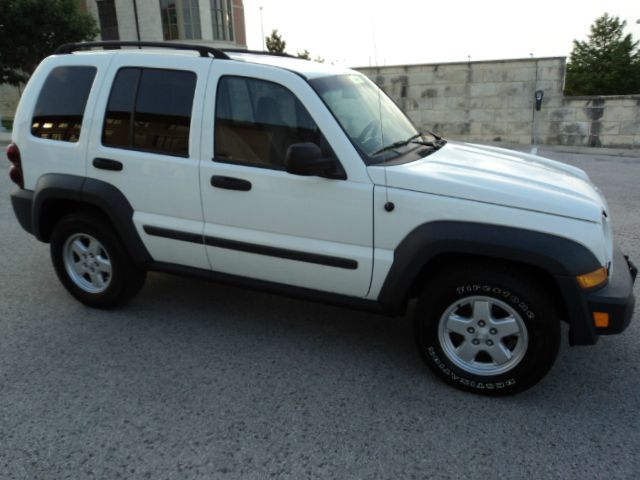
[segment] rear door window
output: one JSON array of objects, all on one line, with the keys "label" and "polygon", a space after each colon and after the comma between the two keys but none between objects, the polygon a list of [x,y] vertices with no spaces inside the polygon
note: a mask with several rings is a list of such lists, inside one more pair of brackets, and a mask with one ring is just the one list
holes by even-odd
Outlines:
[{"label": "rear door window", "polygon": [[44,83],[36,104],[33,116],[31,130],[32,135],[40,138],[68,142],[77,142],[80,136],[83,117],[88,97],[97,71],[96,67],[86,66],[67,66],[55,68],[51,71]]},{"label": "rear door window", "polygon": [[194,72],[174,70],[143,68],[123,68],[118,71],[112,87],[106,112],[102,135],[102,143],[106,146],[145,151],[177,156],[189,157],[189,133],[193,101],[197,77]]}]

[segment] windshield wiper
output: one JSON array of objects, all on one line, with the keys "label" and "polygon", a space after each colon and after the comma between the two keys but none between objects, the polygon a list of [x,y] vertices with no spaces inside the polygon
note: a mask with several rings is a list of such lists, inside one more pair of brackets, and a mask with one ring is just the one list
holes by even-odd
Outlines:
[{"label": "windshield wiper", "polygon": [[439,135],[428,130],[425,130],[425,134],[426,133],[432,136],[436,141],[440,141],[443,140],[443,137]]},{"label": "windshield wiper", "polygon": [[447,142],[444,138],[436,134],[429,131],[424,131],[434,137],[435,143],[430,141],[420,140],[416,140],[424,135],[422,132],[416,134],[405,140],[398,141],[393,143],[378,150],[371,154],[371,156],[375,156],[381,153],[408,145],[409,144],[416,144],[425,146],[430,147],[434,149],[434,151],[444,146]]},{"label": "windshield wiper", "polygon": [[405,140],[398,141],[386,146],[379,149],[371,154],[371,156],[374,156],[384,152],[408,145],[410,143],[422,143],[414,140],[422,136],[422,133],[418,133]]},{"label": "windshield wiper", "polygon": [[425,134],[426,133],[432,136],[435,140],[435,144],[434,146],[438,149],[445,145],[448,141],[441,136],[437,134],[430,131],[425,130]]}]

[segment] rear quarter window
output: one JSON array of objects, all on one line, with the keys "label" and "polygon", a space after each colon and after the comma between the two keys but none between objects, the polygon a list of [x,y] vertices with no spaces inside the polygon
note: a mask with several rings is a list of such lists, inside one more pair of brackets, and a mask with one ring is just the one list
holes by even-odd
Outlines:
[{"label": "rear quarter window", "polygon": [[97,71],[96,67],[86,66],[65,66],[53,69],[46,79],[40,92],[33,115],[31,129],[31,134],[39,138],[69,142],[77,142],[80,136],[83,117],[88,97]]}]

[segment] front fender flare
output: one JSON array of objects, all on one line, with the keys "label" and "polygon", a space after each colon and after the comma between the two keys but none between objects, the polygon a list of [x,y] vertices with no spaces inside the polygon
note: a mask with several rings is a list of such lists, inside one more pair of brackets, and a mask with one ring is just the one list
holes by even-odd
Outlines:
[{"label": "front fender flare", "polygon": [[602,266],[592,252],[582,244],[567,238],[526,229],[469,222],[439,221],[422,224],[407,235],[394,251],[394,260],[379,294],[378,300],[386,311],[403,312],[415,281],[425,265],[431,260],[442,254],[472,255],[525,264],[543,270],[555,278],[565,305],[572,332],[572,343],[596,343],[585,310],[576,301],[579,290],[574,276],[592,271]]}]

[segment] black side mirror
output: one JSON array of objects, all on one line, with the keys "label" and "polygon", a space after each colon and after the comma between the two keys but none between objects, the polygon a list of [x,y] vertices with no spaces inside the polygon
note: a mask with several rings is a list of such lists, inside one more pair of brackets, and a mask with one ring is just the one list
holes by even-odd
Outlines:
[{"label": "black side mirror", "polygon": [[324,157],[319,146],[314,143],[308,142],[306,143],[298,143],[290,145],[286,152],[285,163],[285,168],[288,173],[304,176],[318,176],[335,179],[345,179],[346,176],[333,157]]}]

